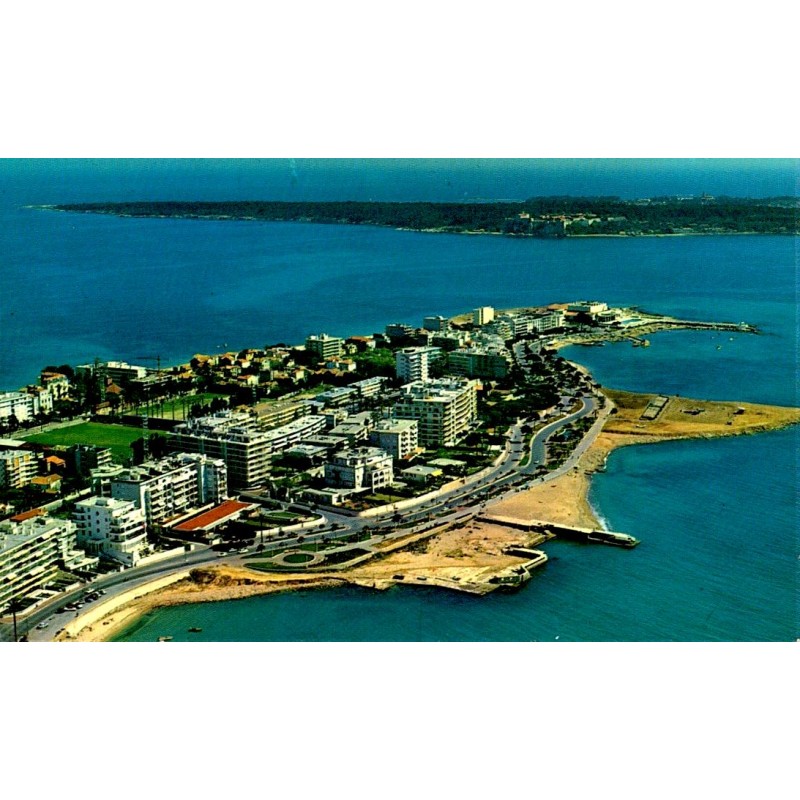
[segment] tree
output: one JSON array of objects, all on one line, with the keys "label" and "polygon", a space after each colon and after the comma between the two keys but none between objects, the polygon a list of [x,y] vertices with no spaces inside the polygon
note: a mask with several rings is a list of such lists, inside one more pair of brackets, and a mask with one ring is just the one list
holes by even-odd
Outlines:
[{"label": "tree", "polygon": [[13,618],[13,623],[14,641],[18,642],[17,619],[17,612],[22,610],[23,607],[18,597],[12,597],[9,603],[9,610],[11,611]]}]

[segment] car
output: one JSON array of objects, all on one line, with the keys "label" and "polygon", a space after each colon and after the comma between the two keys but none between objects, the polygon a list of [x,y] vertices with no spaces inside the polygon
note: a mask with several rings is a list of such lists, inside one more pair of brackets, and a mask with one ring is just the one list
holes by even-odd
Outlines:
[{"label": "car", "polygon": [[46,620],[41,622],[36,625],[36,628],[41,630],[47,627],[49,623]]},{"label": "car", "polygon": [[103,595],[104,595],[107,593],[105,589],[100,589],[99,591],[98,589],[98,594]]},{"label": "car", "polygon": [[239,554],[244,554],[248,552],[248,549],[246,548],[242,548],[236,551]]}]

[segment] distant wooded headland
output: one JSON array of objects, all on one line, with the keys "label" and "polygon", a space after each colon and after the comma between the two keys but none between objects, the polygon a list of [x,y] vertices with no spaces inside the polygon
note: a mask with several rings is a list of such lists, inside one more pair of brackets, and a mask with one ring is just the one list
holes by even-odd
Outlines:
[{"label": "distant wooded headland", "polygon": [[181,218],[199,219],[277,221],[371,225],[420,231],[494,234],[556,238],[580,236],[626,236],[748,233],[797,235],[800,231],[800,201],[792,197],[760,198],[762,199],[701,196],[689,197],[660,197],[636,200],[623,200],[617,197],[539,197],[520,202],[435,203],[431,202],[357,202],[223,201],[219,202],[151,201],[51,205],[43,208],[72,212],[99,213],[130,217]]}]

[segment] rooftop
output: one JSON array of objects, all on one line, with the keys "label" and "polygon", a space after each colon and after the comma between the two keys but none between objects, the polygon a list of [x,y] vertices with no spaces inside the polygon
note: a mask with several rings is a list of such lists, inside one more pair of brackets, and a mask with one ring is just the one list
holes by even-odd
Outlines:
[{"label": "rooftop", "polygon": [[192,531],[199,530],[210,527],[235,515],[239,514],[245,510],[255,507],[255,504],[245,503],[233,500],[228,500],[219,505],[187,520],[174,527],[177,531]]}]

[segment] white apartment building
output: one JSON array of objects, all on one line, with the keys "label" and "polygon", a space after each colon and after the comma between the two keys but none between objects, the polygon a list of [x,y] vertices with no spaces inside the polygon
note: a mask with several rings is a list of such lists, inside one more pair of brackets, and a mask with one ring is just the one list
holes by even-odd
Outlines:
[{"label": "white apartment building", "polygon": [[227,497],[227,469],[224,461],[201,454],[180,453],[157,461],[151,461],[123,471],[110,479],[110,496],[115,499],[129,501],[144,511],[146,522],[149,527],[189,510],[212,503],[217,504]]},{"label": "white apartment building", "polygon": [[557,329],[563,327],[564,323],[565,314],[563,310],[557,309],[536,313],[531,316],[532,328],[539,333]]},{"label": "white apartment building", "polygon": [[128,567],[135,566],[142,557],[147,547],[145,515],[141,508],[137,508],[132,501],[103,497],[93,497],[76,503],[73,517],[77,530],[77,544],[93,555],[103,555]]},{"label": "white apartment building", "polygon": [[344,340],[340,338],[330,336],[324,332],[318,335],[312,335],[307,338],[305,343],[306,349],[318,356],[319,360],[326,360],[342,355],[344,348]]},{"label": "white apartment building", "polygon": [[370,447],[360,447],[350,450],[341,451],[333,456],[330,463],[325,465],[325,479],[327,484],[335,487],[374,491],[391,484],[393,480],[393,460],[391,455],[378,448]]},{"label": "white apartment building", "polygon": [[531,333],[533,329],[533,323],[529,314],[507,314],[497,317],[497,320],[508,324],[515,338]]},{"label": "white apartment building", "polygon": [[495,316],[495,311],[493,307],[487,307],[480,307],[473,310],[473,324],[476,326],[482,326],[493,321]]},{"label": "white apartment building", "polygon": [[62,399],[69,395],[70,387],[69,379],[61,373],[49,372],[44,371],[40,373],[40,382],[42,386],[50,392],[54,401]]},{"label": "white apartment building", "polygon": [[4,451],[0,451],[0,488],[7,488],[12,489],[21,488],[29,483],[38,473],[36,455],[32,451],[19,449]]},{"label": "white apartment building", "polygon": [[97,559],[86,558],[86,554],[76,548],[76,526],[71,520],[51,519],[39,516],[19,523],[5,522],[0,524],[0,609],[5,608],[13,597],[22,598],[52,581],[59,569],[90,569],[97,566]]},{"label": "white apartment building", "polygon": [[270,464],[271,442],[266,431],[262,430],[256,421],[247,414],[227,412],[219,412],[212,415],[190,420],[175,427],[170,433],[169,446],[173,452],[199,453],[225,461],[228,473],[228,485],[233,488],[245,487],[257,484],[267,478]]},{"label": "white apartment building", "polygon": [[53,403],[52,396],[49,391],[36,387],[37,391],[33,394],[26,392],[6,392],[0,394],[0,419],[7,419],[13,415],[20,423],[34,418],[36,414],[52,411]]},{"label": "white apartment building", "polygon": [[326,425],[325,416],[309,414],[279,427],[266,431],[248,414],[225,411],[208,416],[190,420],[175,427],[170,434],[170,449],[175,452],[190,453],[200,453],[223,461],[227,468],[228,485],[234,489],[254,485],[266,479],[270,470],[271,454],[282,452],[295,444],[324,430]]},{"label": "white apartment building", "polygon": [[[147,370],[144,366],[132,365],[126,362],[115,361],[97,363],[97,371],[109,378],[116,384],[123,382],[139,379],[144,379],[147,375]],[[95,364],[84,364],[76,367],[75,372],[77,376],[87,373],[93,373],[95,369]]]},{"label": "white apartment building", "polygon": [[376,376],[354,382],[347,388],[355,389],[361,398],[366,398],[379,394],[387,379],[382,376]]},{"label": "white apartment building", "polygon": [[415,452],[418,446],[418,434],[419,426],[416,420],[383,419],[378,421],[375,427],[370,433],[370,443],[376,447],[389,453],[396,460],[402,459]]},{"label": "white apartment building", "polygon": [[265,436],[271,453],[277,453],[282,452],[302,440],[324,430],[326,426],[326,420],[324,416],[316,414],[310,414],[284,425],[266,432]]},{"label": "white apartment building", "polygon": [[477,417],[477,384],[473,380],[454,378],[445,378],[437,380],[417,381],[401,387],[401,398],[392,409],[392,416],[396,419],[416,419],[419,426],[419,444],[426,446],[452,446]]},{"label": "white apartment building", "polygon": [[396,365],[396,377],[405,382],[411,382],[421,380],[427,380],[431,363],[441,356],[441,349],[433,347],[409,347],[397,351],[395,355]]},{"label": "white apartment building", "polygon": [[508,373],[510,366],[510,357],[508,351],[504,348],[485,348],[474,346],[467,349],[454,351],[448,354],[448,373],[468,377],[478,377],[498,379],[505,377]]},{"label": "white apartment building", "polygon": [[585,301],[579,301],[568,304],[567,310],[573,312],[585,314],[591,316],[608,309],[607,304],[599,301]]}]

